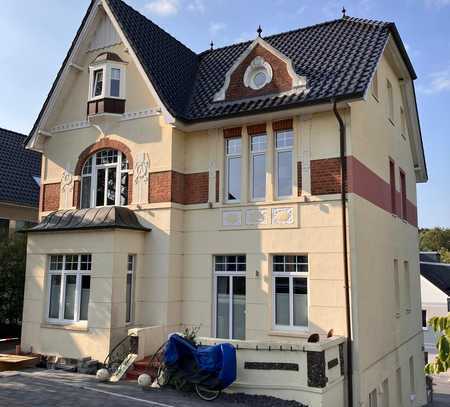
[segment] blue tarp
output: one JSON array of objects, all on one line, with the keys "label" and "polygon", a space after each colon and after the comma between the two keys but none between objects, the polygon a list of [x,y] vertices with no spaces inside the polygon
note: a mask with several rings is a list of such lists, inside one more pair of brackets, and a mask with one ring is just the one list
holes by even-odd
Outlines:
[{"label": "blue tarp", "polygon": [[184,360],[194,360],[199,373],[207,373],[212,377],[219,381],[221,390],[232,384],[236,379],[236,350],[232,345],[227,343],[211,346],[196,346],[178,334],[174,334],[170,336],[165,352],[165,363],[169,366],[182,366]]}]

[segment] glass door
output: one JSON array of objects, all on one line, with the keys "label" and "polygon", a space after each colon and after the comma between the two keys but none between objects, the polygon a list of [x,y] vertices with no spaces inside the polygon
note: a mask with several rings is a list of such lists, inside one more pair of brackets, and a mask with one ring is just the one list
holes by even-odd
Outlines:
[{"label": "glass door", "polygon": [[246,263],[245,256],[215,256],[215,317],[216,337],[226,339],[245,339],[246,313],[246,282],[245,273]]}]

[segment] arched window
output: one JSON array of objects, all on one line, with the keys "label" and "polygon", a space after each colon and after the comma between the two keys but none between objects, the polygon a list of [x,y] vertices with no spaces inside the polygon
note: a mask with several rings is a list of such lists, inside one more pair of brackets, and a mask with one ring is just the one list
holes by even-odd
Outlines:
[{"label": "arched window", "polygon": [[83,167],[81,175],[81,208],[108,206],[116,205],[121,206],[128,204],[128,161],[126,155],[118,150],[110,149],[105,149],[97,152],[88,158]]}]

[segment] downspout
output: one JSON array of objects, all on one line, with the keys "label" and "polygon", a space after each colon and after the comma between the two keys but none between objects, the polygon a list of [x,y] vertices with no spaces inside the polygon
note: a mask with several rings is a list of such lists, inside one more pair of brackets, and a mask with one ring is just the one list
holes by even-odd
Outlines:
[{"label": "downspout", "polygon": [[347,175],[346,144],[346,128],[343,120],[337,109],[336,101],[332,99],[334,114],[339,124],[340,142],[340,158],[341,180],[341,199],[342,221],[343,256],[344,273],[345,293],[346,315],[347,345],[347,364],[348,406],[353,407],[353,382],[352,378],[353,374],[352,363],[352,336],[351,313],[350,303],[351,291],[349,281],[348,247],[347,238],[347,199],[346,195]]}]

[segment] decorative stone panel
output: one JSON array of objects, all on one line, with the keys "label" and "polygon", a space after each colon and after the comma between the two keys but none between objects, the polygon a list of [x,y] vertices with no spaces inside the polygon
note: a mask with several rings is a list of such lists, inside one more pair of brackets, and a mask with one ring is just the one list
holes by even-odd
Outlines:
[{"label": "decorative stone panel", "polygon": [[264,225],[268,223],[268,213],[267,209],[247,209],[245,213],[246,215],[246,225]]},{"label": "decorative stone panel", "polygon": [[294,222],[294,211],[292,207],[288,207],[286,208],[272,208],[272,224],[276,225],[280,225],[293,224]]},{"label": "decorative stone panel", "polygon": [[326,368],[325,359],[325,351],[307,351],[307,369],[308,385],[309,387],[322,388],[326,387],[327,379],[325,372],[325,366]]}]

